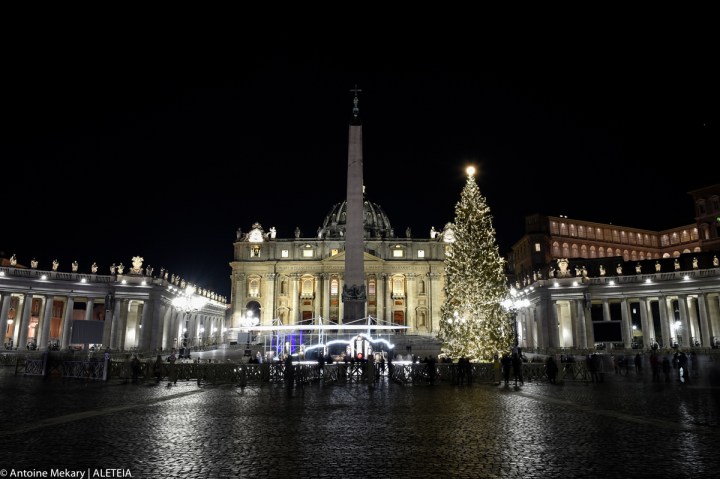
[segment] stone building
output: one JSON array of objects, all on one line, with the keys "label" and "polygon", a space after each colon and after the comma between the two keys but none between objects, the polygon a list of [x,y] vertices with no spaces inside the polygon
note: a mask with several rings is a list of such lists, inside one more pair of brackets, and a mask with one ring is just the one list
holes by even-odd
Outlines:
[{"label": "stone building", "polygon": [[[231,316],[230,330],[240,329],[248,316],[256,319],[256,324],[271,326],[275,323],[284,325],[309,324],[318,318],[342,325],[343,311],[342,293],[343,286],[346,201],[333,206],[313,237],[304,236],[298,229],[292,238],[277,238],[273,227],[267,233],[259,223],[255,223],[247,234],[239,233],[234,246],[234,259],[232,263]],[[365,199],[364,204],[364,266],[367,296],[367,316],[380,323],[407,326],[409,334],[436,335],[439,327],[439,313],[443,298],[443,264],[445,249],[442,233],[433,234],[434,238],[414,238],[407,234],[402,238],[395,235],[389,219],[380,206]]]},{"label": "stone building", "polygon": [[720,220],[720,184],[690,192],[694,202],[696,223],[659,232],[552,216],[535,215],[526,217],[526,233],[513,247],[508,257],[509,277],[518,298],[526,299],[530,304],[515,311],[520,344],[529,349],[579,349],[601,347],[631,348],[664,347],[717,347],[720,343],[720,269],[717,245]]},{"label": "stone building", "polygon": [[134,266],[121,274],[117,271],[108,275],[75,271],[65,272],[60,268],[45,271],[34,261],[29,268],[18,262],[14,257],[0,266],[0,330],[5,332],[3,339],[5,349],[88,349],[94,346],[119,350],[154,351],[224,342],[226,309],[225,298],[192,285],[187,285],[180,277],[165,275],[154,277],[141,267],[142,260],[135,259]]}]

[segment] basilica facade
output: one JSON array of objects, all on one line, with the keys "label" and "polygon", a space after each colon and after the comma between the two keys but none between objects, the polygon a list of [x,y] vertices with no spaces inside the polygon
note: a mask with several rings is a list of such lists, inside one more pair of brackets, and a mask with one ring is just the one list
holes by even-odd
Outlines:
[{"label": "basilica facade", "polygon": [[[327,323],[342,324],[343,312],[342,294],[344,282],[347,203],[343,201],[333,206],[311,238],[296,229],[292,238],[278,238],[274,227],[267,232],[260,223],[254,223],[246,234],[238,231],[232,264],[231,319],[230,330],[239,330],[251,318],[251,323],[265,326],[310,324],[321,320]],[[365,287],[367,294],[366,319],[374,323],[402,326],[409,334],[436,335],[438,331],[440,310],[444,297],[443,263],[446,245],[443,232],[430,231],[431,237],[415,238],[407,230],[404,237],[397,236],[381,206],[364,199],[364,259]]]}]

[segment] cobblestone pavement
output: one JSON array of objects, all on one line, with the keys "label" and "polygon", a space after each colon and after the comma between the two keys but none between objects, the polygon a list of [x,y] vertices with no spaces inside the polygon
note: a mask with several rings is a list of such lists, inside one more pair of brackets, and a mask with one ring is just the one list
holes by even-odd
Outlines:
[{"label": "cobblestone pavement", "polygon": [[562,385],[529,382],[519,388],[480,384],[469,386],[403,386],[382,380],[373,391],[364,384],[314,384],[288,391],[283,385],[267,384],[260,387],[198,386],[196,382],[125,384],[117,380],[95,382],[15,376],[0,371],[0,408],[5,426],[0,433],[0,477],[59,477],[59,471],[76,472],[78,477],[207,478],[386,478],[590,478],[609,477],[652,478],[717,477],[720,470],[720,385],[712,378],[701,377],[688,386],[675,382],[651,383],[648,377],[606,375],[605,383],[567,382]]}]

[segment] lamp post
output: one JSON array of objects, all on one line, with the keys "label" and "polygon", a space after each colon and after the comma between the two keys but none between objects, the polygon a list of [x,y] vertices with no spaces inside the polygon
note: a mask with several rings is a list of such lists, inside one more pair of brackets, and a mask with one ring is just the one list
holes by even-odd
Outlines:
[{"label": "lamp post", "polygon": [[189,314],[203,308],[208,301],[205,297],[195,294],[196,288],[189,284],[184,290],[178,290],[178,294],[172,301],[173,307],[184,314],[185,320],[185,324],[183,329],[182,342],[181,341],[183,352],[182,357],[189,357],[189,351],[185,349],[187,348]]},{"label": "lamp post", "polygon": [[519,344],[519,340],[517,322],[517,313],[520,309],[528,307],[530,305],[530,301],[526,298],[522,298],[514,287],[511,287],[510,292],[510,296],[504,300],[503,300],[501,304],[506,311],[510,313],[513,338],[513,349],[518,350],[518,354],[520,354],[520,350],[518,348]]},{"label": "lamp post", "polygon": [[259,319],[254,315],[252,310],[248,310],[245,315],[240,319],[240,324],[244,329],[246,336],[246,345],[244,353],[245,356],[251,356],[250,347],[250,342],[252,333],[251,328],[259,324]]}]

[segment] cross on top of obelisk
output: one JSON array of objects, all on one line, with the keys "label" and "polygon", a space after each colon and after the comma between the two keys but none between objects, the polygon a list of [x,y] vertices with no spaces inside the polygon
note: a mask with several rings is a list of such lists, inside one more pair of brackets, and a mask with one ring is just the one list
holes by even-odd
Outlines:
[{"label": "cross on top of obelisk", "polygon": [[357,83],[354,88],[349,90],[351,91],[350,92],[354,93],[353,104],[353,116],[356,120],[357,119],[359,114],[359,109],[358,105],[359,101],[358,97],[358,93],[363,91],[362,90],[357,88]]}]

